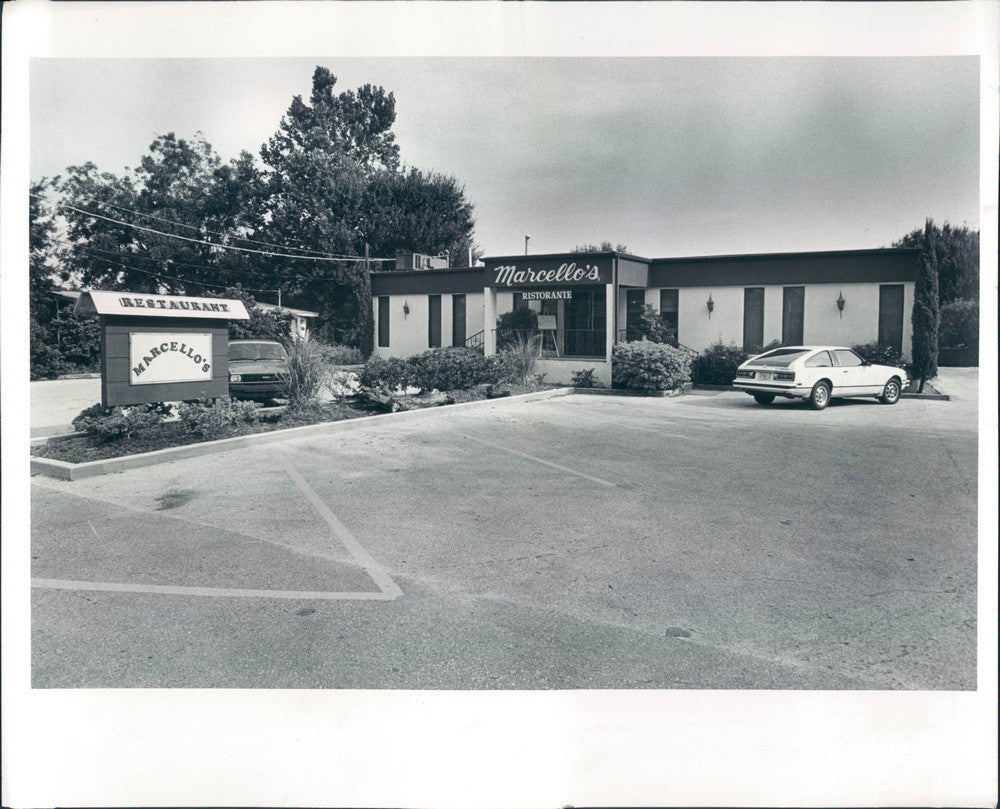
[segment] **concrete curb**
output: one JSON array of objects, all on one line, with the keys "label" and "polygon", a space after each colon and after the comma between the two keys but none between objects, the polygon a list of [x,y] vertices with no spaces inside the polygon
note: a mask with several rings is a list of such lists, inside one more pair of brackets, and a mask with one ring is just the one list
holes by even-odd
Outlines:
[{"label": "concrete curb", "polygon": [[459,409],[465,410],[482,409],[506,402],[540,400],[574,394],[575,388],[568,387],[517,395],[401,412],[360,417],[293,428],[192,444],[139,454],[82,463],[71,463],[52,459],[31,457],[30,472],[70,481],[108,474],[257,445],[264,445],[290,439],[331,433],[370,423],[375,419],[382,420],[389,419],[400,420],[424,417],[438,413],[447,413]]},{"label": "concrete curb", "polygon": [[671,390],[657,391],[651,391],[647,392],[623,389],[607,388],[574,388],[574,394],[609,396],[644,397],[650,397],[659,398],[672,397],[684,394],[692,390],[692,383],[684,383],[680,387]]}]

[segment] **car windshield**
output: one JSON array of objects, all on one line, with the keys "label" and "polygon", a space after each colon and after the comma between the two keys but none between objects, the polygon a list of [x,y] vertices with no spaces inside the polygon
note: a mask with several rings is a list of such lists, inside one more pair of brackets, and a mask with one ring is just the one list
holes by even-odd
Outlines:
[{"label": "car windshield", "polygon": [[284,360],[286,356],[284,349],[279,343],[230,343],[229,350],[230,360]]},{"label": "car windshield", "polygon": [[753,365],[779,367],[787,367],[793,362],[809,353],[810,349],[796,348],[779,348],[756,357],[746,364]]}]

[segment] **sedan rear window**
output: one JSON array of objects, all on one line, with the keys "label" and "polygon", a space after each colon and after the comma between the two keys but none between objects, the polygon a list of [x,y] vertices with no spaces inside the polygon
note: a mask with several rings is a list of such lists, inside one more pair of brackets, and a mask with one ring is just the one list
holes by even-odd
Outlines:
[{"label": "sedan rear window", "polygon": [[801,348],[779,348],[761,355],[749,361],[747,364],[752,366],[787,367],[796,360],[810,352]]},{"label": "sedan rear window", "polygon": [[284,348],[280,344],[274,343],[230,343],[229,348],[229,360],[283,360],[287,358]]}]

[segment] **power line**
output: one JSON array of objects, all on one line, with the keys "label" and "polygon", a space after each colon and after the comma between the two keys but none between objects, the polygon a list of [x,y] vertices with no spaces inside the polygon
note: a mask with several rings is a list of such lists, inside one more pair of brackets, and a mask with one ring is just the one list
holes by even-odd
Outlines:
[{"label": "power line", "polygon": [[152,214],[146,213],[108,202],[93,201],[88,204],[114,208],[131,214],[155,220],[200,232],[204,232],[209,234],[232,238],[251,243],[271,247],[276,247],[286,250],[292,250],[333,258],[353,258],[325,252],[267,242],[236,235],[202,228],[198,226],[172,220]]},{"label": "power line", "polygon": [[[193,284],[218,289],[226,289],[235,285],[232,284],[220,284],[208,282],[194,281],[145,270],[124,263],[120,261],[116,261],[98,256],[94,256],[94,260],[103,261],[114,266],[118,266],[123,270],[127,270],[149,276],[158,279],[162,278],[189,285]],[[278,291],[274,289],[256,289],[239,286],[245,290],[251,292],[260,292],[273,293]]]},{"label": "power line", "polygon": [[165,232],[105,216],[65,203],[56,203],[57,207],[64,209],[73,210],[91,217],[137,230],[180,240],[191,243],[201,244],[217,248],[268,256],[313,261],[338,262],[350,261],[387,262],[395,261],[395,259],[383,258],[348,257],[338,258],[323,256],[308,256],[280,253],[272,251],[263,251],[231,245],[227,245]]}]

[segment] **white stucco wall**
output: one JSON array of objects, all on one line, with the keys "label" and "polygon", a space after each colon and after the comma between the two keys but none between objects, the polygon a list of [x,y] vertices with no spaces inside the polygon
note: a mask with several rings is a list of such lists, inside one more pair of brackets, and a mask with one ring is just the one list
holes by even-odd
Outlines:
[{"label": "white stucco wall", "polygon": [[552,383],[570,385],[574,374],[579,371],[591,369],[595,371],[594,377],[598,387],[611,387],[611,364],[606,361],[571,358],[563,358],[559,359],[540,359],[536,361],[535,373],[545,373],[544,383]]},{"label": "white stucco wall", "polygon": [[[373,298],[373,310],[375,322],[375,356],[386,356],[407,357],[428,350],[429,295],[410,294],[389,296],[390,330],[388,347],[378,347],[378,297]],[[483,293],[468,293],[466,297],[466,338],[470,337],[483,329],[484,309]],[[453,299],[450,293],[441,294],[441,337],[442,347],[451,346],[453,317]],[[404,304],[409,306],[409,313],[404,315]]]},{"label": "white stucco wall", "polygon": [[[878,337],[879,283],[858,283],[854,284],[805,284],[803,340],[807,344],[835,344],[848,346],[876,341]],[[743,326],[744,287],[704,287],[679,288],[678,342],[700,352],[715,342],[742,344]],[[764,345],[782,338],[783,286],[764,286]],[[913,282],[906,282],[904,288],[903,336],[902,347],[904,356],[910,357],[912,342]],[[659,310],[659,288],[647,291],[646,301]],[[837,296],[842,294],[846,302],[842,317],[836,306]],[[714,303],[714,309],[710,316],[707,307],[710,294]]]}]

